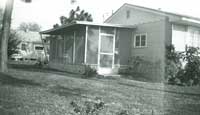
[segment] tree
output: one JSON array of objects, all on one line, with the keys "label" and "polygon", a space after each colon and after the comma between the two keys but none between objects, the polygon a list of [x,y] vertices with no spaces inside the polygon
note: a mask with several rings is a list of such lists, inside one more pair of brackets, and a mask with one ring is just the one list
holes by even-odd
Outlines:
[{"label": "tree", "polygon": [[[69,24],[74,22],[77,21],[87,21],[92,22],[93,20],[92,15],[85,11],[86,10],[81,10],[79,6],[75,9],[77,10],[72,9],[69,13],[69,16],[68,17],[64,16],[62,16],[60,17],[60,21],[61,25]],[[59,27],[58,24],[56,24],[52,27],[56,28],[54,27]]]},{"label": "tree", "polygon": [[25,32],[31,31],[35,32],[39,32],[41,28],[42,27],[38,24],[34,22],[28,22],[30,23],[22,22],[19,26],[19,30],[21,30]]},{"label": "tree", "polygon": [[0,9],[0,30],[2,27],[3,15],[3,9]]},{"label": "tree", "polygon": [[[21,42],[21,40],[20,40],[18,35],[16,31],[17,30],[11,30],[8,41],[8,51],[7,49],[8,53],[8,57],[10,57],[12,54],[17,53],[18,53],[18,46]],[[2,8],[1,10],[0,8],[0,29],[2,26],[3,12]],[[1,28],[0,31],[0,36],[2,32],[1,33]]]},{"label": "tree", "polygon": [[7,56],[8,40],[10,32],[11,16],[12,16],[13,4],[14,0],[7,0],[5,9],[3,17],[2,31],[1,38],[1,60],[0,71],[3,72],[7,72]]},{"label": "tree", "polygon": [[[7,53],[8,45],[8,40],[10,32],[11,19],[12,15],[14,0],[7,0],[4,13],[3,16],[2,32],[0,39],[1,37],[1,50],[0,55],[1,53],[0,62],[1,62],[0,65],[0,72],[7,72],[7,61],[8,57]],[[29,3],[33,0],[22,0],[24,2]]]},{"label": "tree", "polygon": [[8,58],[9,58],[13,55],[11,54],[19,53],[19,48],[18,47],[21,42],[21,40],[20,40],[18,35],[16,31],[15,30],[11,30],[11,31],[8,41],[8,50],[7,48],[8,54]]}]

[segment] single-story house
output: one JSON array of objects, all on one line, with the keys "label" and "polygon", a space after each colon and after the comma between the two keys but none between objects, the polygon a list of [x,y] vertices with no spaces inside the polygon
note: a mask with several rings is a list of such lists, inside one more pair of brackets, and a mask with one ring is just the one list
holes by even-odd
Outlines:
[{"label": "single-story house", "polygon": [[19,52],[22,58],[22,60],[36,60],[40,58],[44,59],[45,58],[44,47],[45,46],[47,50],[49,46],[49,45],[48,41],[46,41],[42,40],[40,34],[38,32],[28,31],[24,32],[26,31],[17,31],[18,37],[19,35],[19,40],[21,41],[19,45],[18,46]]},{"label": "single-story house", "polygon": [[48,34],[54,36],[50,40],[50,60],[49,65],[53,68],[76,73],[84,73],[86,64],[94,68],[96,68],[99,74],[116,74],[120,68],[127,67],[130,63],[130,58],[136,56],[140,56],[151,62],[156,64],[157,68],[152,76],[150,75],[148,76],[156,80],[162,80],[164,75],[165,61],[165,49],[166,45],[174,44],[177,51],[183,51],[186,45],[191,46],[200,46],[200,19],[195,17],[166,12],[159,10],[144,7],[128,4],[124,4],[102,24],[97,23],[81,21],[77,21],[73,23],[68,25],[64,25],[59,27],[40,32],[40,34]]}]

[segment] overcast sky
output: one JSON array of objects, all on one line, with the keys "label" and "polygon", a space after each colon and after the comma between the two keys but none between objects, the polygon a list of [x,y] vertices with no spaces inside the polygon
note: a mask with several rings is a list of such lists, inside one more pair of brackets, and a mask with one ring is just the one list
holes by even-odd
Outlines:
[{"label": "overcast sky", "polygon": [[[79,4],[80,8],[85,10],[92,14],[95,23],[96,22],[102,22],[103,20],[103,15],[110,14],[114,11],[115,11],[121,6],[125,3],[128,3],[156,9],[160,8],[164,11],[172,12],[177,13],[189,15],[197,17],[200,17],[200,5],[198,1],[199,0],[75,0],[78,2],[74,5],[70,4],[70,0],[32,0],[32,3],[28,4],[21,2],[21,0],[15,0],[14,6],[14,10],[12,18],[12,27],[15,28],[22,22],[35,22],[42,26],[42,30],[52,28],[52,24],[59,23],[59,17],[62,15],[68,16],[69,11],[73,8],[75,8]],[[6,0],[0,0],[0,7],[2,7]]]}]

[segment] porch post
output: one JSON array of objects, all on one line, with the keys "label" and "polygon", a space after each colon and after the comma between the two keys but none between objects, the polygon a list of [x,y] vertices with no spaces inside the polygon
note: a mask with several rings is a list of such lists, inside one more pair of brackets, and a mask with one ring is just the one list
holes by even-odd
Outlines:
[{"label": "porch post", "polygon": [[113,56],[112,61],[113,59],[112,64],[112,68],[116,67],[115,66],[115,46],[116,34],[116,28],[114,28],[114,32],[113,43]]},{"label": "porch post", "polygon": [[74,36],[73,34],[74,39],[73,46],[73,65],[75,62],[75,40],[76,34],[74,30]]},{"label": "porch post", "polygon": [[88,26],[86,26],[85,39],[85,46],[84,59],[84,64],[86,64],[87,58],[87,45],[88,33]]},{"label": "porch post", "polygon": [[99,25],[99,32],[98,45],[98,58],[97,65],[99,69],[100,63],[100,51],[101,39],[101,27]]}]

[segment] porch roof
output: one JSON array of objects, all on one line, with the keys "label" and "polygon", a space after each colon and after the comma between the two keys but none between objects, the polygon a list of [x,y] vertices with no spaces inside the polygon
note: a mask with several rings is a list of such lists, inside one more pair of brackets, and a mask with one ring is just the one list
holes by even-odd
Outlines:
[{"label": "porch roof", "polygon": [[137,27],[134,25],[123,25],[117,24],[103,23],[97,23],[82,21],[76,21],[76,22],[66,25],[61,26],[56,28],[48,29],[50,30],[41,31],[40,34],[53,34],[51,35],[57,34],[61,31],[65,29],[70,29],[68,28],[74,27],[80,25],[87,25],[94,26],[109,27],[122,28],[133,29]]}]

